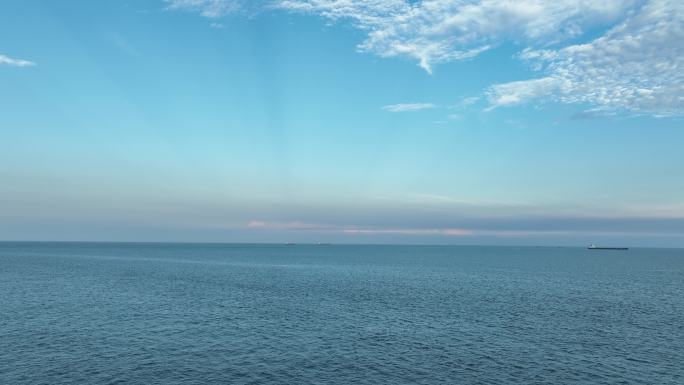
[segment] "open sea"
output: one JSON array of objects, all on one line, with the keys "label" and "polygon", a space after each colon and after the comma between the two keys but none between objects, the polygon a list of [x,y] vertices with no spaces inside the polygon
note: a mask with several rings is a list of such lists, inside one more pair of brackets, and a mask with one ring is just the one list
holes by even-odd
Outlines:
[{"label": "open sea", "polygon": [[684,249],[633,249],[626,251],[603,251],[578,248],[396,246],[176,244],[147,243],[41,243],[0,242],[0,384],[534,384],[684,384]]}]

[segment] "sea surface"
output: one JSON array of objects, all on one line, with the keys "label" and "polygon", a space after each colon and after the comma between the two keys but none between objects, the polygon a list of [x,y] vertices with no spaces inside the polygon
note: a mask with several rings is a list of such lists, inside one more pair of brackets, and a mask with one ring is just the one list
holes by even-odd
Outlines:
[{"label": "sea surface", "polygon": [[684,384],[684,249],[633,249],[626,251],[605,251],[568,248],[391,246],[177,244],[109,243],[0,243],[0,384],[528,384]]}]

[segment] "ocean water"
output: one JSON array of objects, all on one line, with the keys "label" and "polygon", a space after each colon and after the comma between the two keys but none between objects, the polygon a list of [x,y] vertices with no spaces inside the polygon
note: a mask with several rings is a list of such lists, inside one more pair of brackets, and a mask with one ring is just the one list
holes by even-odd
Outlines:
[{"label": "ocean water", "polygon": [[0,384],[453,384],[684,384],[684,249],[634,249],[627,251],[591,251],[579,248],[262,245],[79,243],[0,243]]}]

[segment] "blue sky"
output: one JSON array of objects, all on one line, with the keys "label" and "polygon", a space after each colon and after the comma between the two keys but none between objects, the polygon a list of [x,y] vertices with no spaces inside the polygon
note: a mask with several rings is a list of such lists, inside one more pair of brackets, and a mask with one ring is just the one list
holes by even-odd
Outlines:
[{"label": "blue sky", "polygon": [[684,246],[684,8],[678,1],[540,1],[357,1],[305,0],[252,2],[232,0],[60,1],[9,0],[0,5],[0,239],[301,242],[582,245],[590,242],[653,246]]}]

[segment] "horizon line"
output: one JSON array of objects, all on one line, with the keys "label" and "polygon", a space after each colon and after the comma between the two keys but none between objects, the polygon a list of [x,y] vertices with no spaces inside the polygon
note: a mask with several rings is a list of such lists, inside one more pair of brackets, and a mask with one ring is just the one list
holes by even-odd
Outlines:
[{"label": "horizon line", "polygon": [[[389,246],[430,247],[514,247],[537,248],[586,248],[590,243],[583,245],[565,245],[513,244],[443,244],[435,243],[431,244],[427,243],[357,243],[335,242],[245,242],[223,241],[136,241],[114,240],[0,240],[0,243],[70,243],[93,244],[176,244],[181,245],[185,244],[208,245],[257,245],[280,246]],[[620,245],[620,247],[624,247],[644,249],[684,249],[684,246],[648,246]]]}]

